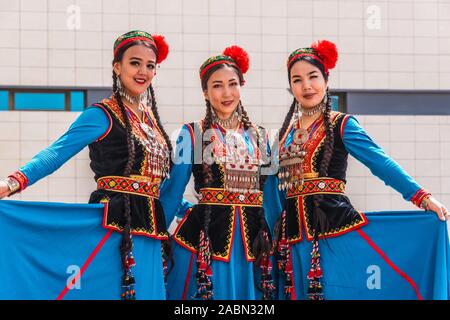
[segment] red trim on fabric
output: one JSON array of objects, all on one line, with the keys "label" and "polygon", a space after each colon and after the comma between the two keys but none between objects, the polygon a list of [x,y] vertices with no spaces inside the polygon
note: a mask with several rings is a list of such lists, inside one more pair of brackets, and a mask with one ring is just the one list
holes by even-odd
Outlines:
[{"label": "red trim on fabric", "polygon": [[[301,234],[300,238],[292,241],[288,241],[291,245],[302,241],[302,230],[301,221],[303,221],[304,229],[307,241],[313,241],[313,236],[309,234],[309,225],[307,224],[305,214],[304,215],[303,197],[298,197],[299,201],[298,200],[299,206],[298,204],[299,216],[302,218],[299,221],[299,229]],[[360,228],[368,224],[368,220],[364,213],[358,211],[363,221],[354,226],[344,230],[332,234],[319,236],[318,238],[321,239],[331,238],[342,235]],[[300,207],[300,199],[302,200]]]},{"label": "red trim on fabric", "polygon": [[179,230],[183,224],[184,223],[191,212],[193,208],[191,207],[192,208],[188,208],[185,212],[184,216],[178,225],[175,231],[174,232],[174,237],[176,236]]},{"label": "red trim on fabric", "polygon": [[192,210],[192,206],[191,208],[187,209],[185,214],[183,218],[178,225],[175,231],[174,230],[173,238],[175,242],[184,248],[192,253],[197,253],[197,251],[193,248],[189,247],[176,237],[179,230],[182,226],[188,217]]},{"label": "red trim on fabric", "polygon": [[193,261],[195,257],[195,253],[192,253],[191,256],[188,271],[185,281],[184,289],[183,292],[181,300],[186,300],[186,297],[190,280],[192,269]]},{"label": "red trim on fabric", "polygon": [[192,147],[192,149],[194,149],[195,141],[194,129],[189,125],[188,124],[186,125],[189,131],[191,139]]},{"label": "red trim on fabric", "polygon": [[109,127],[102,136],[99,137],[95,142],[101,141],[102,140],[108,135],[112,128],[113,122],[112,123],[112,118],[108,111],[107,111],[105,107],[100,104],[94,104],[92,105],[100,108],[104,111],[107,116],[109,120]]},{"label": "red trim on fabric", "polygon": [[84,272],[93,260],[104,244],[108,239],[112,233],[110,229],[103,237],[89,256],[87,260],[85,262],[80,270],[80,271],[73,279],[70,284],[67,284],[66,286],[56,299],[57,300],[62,300],[67,293],[70,289],[81,277]]},{"label": "red trim on fabric", "polygon": [[222,59],[224,60],[219,60],[212,63],[207,66],[202,70],[200,74],[200,77],[201,79],[206,72],[208,70],[212,67],[219,64],[223,64],[224,62],[232,64],[237,66],[236,63],[233,62],[228,60]]},{"label": "red trim on fabric", "polygon": [[404,272],[397,267],[387,256],[374,242],[368,235],[361,230],[356,230],[361,237],[368,242],[368,243],[386,262],[389,266],[408,282],[414,290],[418,298],[418,300],[423,300],[423,299],[415,282]]},{"label": "red trim on fabric", "polygon": [[160,233],[158,232],[157,223],[157,219],[155,213],[155,202],[154,200],[149,198],[149,199],[147,200],[151,202],[150,206],[151,205],[152,214],[153,220],[154,230],[155,234],[156,234]]},{"label": "red trim on fabric", "polygon": [[[108,200],[103,200],[105,201],[100,201],[100,203],[103,203],[105,207],[104,208],[102,227],[108,230],[115,231],[122,234],[122,230],[117,227],[110,225],[107,224],[107,217],[109,202]],[[143,232],[131,231],[131,235],[143,236],[154,239],[161,240],[167,240],[169,237],[166,235],[162,236],[158,236],[157,234],[153,235]]]},{"label": "red trim on fabric", "polygon": [[342,120],[340,131],[342,141],[344,138],[344,130],[346,123],[350,117],[349,115],[345,115],[343,121]]},{"label": "red trim on fabric", "polygon": [[140,36],[136,36],[136,37],[129,38],[125,40],[124,40],[118,44],[114,51],[114,56],[115,56],[118,50],[127,43],[139,40],[145,41],[151,44],[157,49],[156,43],[147,37]]},{"label": "red trim on fabric", "polygon": [[307,132],[313,136],[305,143],[304,148],[307,154],[303,162],[303,169],[305,173],[310,173],[314,171],[312,160],[318,150],[318,149],[322,142],[326,137],[326,131],[324,125],[324,117],[322,116],[317,119],[307,128]]},{"label": "red trim on fabric", "polygon": [[424,197],[429,196],[432,194],[426,190],[422,188],[420,188],[411,198],[410,200],[413,204],[422,209],[420,206],[421,203]]},{"label": "red trim on fabric", "polygon": [[[233,217],[233,221],[231,233],[230,247],[228,251],[228,255],[226,258],[222,258],[217,256],[212,255],[212,259],[214,260],[226,262],[229,262],[231,257],[231,251],[233,247],[235,231],[236,227],[236,213],[235,211],[232,217]],[[235,210],[235,206],[232,206],[233,210],[234,212]],[[240,209],[239,206],[238,208]],[[240,211],[239,212],[240,214]]]},{"label": "red trim on fabric", "polygon": [[[189,247],[179,239],[177,238],[177,234],[179,230],[187,218],[189,214],[186,214],[182,221],[180,222],[175,231],[173,237],[174,241],[181,246],[192,253],[197,253],[197,249]],[[228,262],[230,261],[231,251],[234,238],[234,234],[236,221],[235,215],[233,215],[232,237],[231,240],[229,253],[226,258],[222,258],[214,255],[213,253],[212,255],[212,259],[215,260],[219,261]],[[192,211],[192,208],[191,208],[186,211]]]},{"label": "red trim on fabric", "polygon": [[[257,259],[249,257],[249,251],[246,240],[245,236],[246,234],[244,229],[243,226],[244,225],[243,220],[241,207],[236,207],[236,208],[239,212],[240,225],[241,235],[242,241],[243,241],[246,258],[247,261],[249,262],[253,262]],[[230,257],[231,255],[231,247],[230,249]],[[233,238],[234,236],[234,230],[233,232]]]},{"label": "red trim on fabric", "polygon": [[302,197],[298,197],[297,200],[298,212],[297,210],[299,217],[298,216],[299,231],[300,235],[299,239],[296,240],[296,242],[298,242],[302,241],[303,237],[303,235],[302,228],[306,228],[306,224],[304,220],[304,207],[303,202],[304,204],[304,198]]},{"label": "red trim on fabric", "polygon": [[[134,235],[139,236],[143,236],[149,238],[160,240],[166,240],[170,237],[166,236],[162,236],[154,235],[144,232],[135,231],[131,231],[131,234]],[[115,231],[119,233],[121,233],[124,231],[116,227],[110,225],[106,225],[104,224],[103,226],[105,229]]]},{"label": "red trim on fabric", "polygon": [[362,222],[348,229],[335,233],[329,235],[319,236],[319,239],[333,238],[334,237],[342,235],[355,230],[358,230],[364,226],[368,224],[368,221],[364,214],[361,212],[359,212],[363,220]]}]

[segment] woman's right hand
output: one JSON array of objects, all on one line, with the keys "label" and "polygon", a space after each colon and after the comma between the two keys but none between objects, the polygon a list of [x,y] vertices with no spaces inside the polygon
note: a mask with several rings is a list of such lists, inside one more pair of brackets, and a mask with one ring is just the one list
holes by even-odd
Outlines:
[{"label": "woman's right hand", "polygon": [[8,185],[4,180],[0,180],[0,199],[1,199],[9,195],[10,194],[10,190]]}]

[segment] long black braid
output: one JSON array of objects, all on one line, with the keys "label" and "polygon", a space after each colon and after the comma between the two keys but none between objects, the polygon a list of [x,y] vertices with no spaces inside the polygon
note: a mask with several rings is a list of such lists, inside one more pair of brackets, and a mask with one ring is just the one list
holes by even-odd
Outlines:
[{"label": "long black braid", "polygon": [[282,126],[278,134],[278,141],[280,142],[281,140],[284,136],[289,126],[292,119],[293,115],[295,111],[296,105],[297,104],[295,99],[294,97],[293,101],[285,118]]},{"label": "long black braid", "polygon": [[[206,99],[206,112],[205,117],[203,121],[202,132],[202,144],[203,156],[204,151],[210,142],[203,138],[203,134],[208,130],[212,128],[213,116],[212,111],[212,107],[209,101]],[[202,163],[202,167],[204,179],[204,183],[205,187],[211,187],[213,182],[213,175],[211,166],[204,160]],[[204,229],[206,235],[209,235],[209,227],[211,219],[211,206],[206,204],[205,213]],[[206,156],[211,157],[211,153]]]},{"label": "long black braid", "polygon": [[[120,108],[122,116],[125,124],[128,153],[128,158],[123,175],[126,177],[132,173],[133,166],[135,162],[135,147],[134,140],[132,136],[132,129],[131,124],[127,115],[125,107],[118,89],[118,77],[113,70],[113,94]],[[124,271],[124,279],[127,275],[128,267],[129,269],[127,258],[133,247],[131,236],[131,206],[129,194],[124,194],[124,219],[125,223],[122,235],[122,239],[120,247],[121,258]],[[126,50],[133,46],[138,45],[144,46],[152,50],[157,54],[157,50],[155,46],[145,41],[138,40],[129,43],[120,48],[114,57],[112,64],[122,61],[123,56]],[[171,156],[172,146],[168,137],[161,123],[157,109],[155,95],[152,86],[149,86],[148,91],[152,101],[152,110],[158,125],[162,132]],[[170,243],[163,243],[162,247],[166,252],[172,262],[171,246]]]},{"label": "long black braid", "polygon": [[[124,121],[126,129],[126,133],[128,152],[128,157],[126,165],[124,171],[123,175],[127,177],[131,174],[135,159],[135,148],[134,141],[132,137],[132,130],[130,122],[126,113],[125,107],[123,103],[117,87],[117,76],[113,70],[113,93],[117,101],[121,111],[122,117]],[[120,250],[122,262],[126,274],[127,268],[127,254],[132,250],[131,229],[131,207],[129,194],[125,193],[124,196],[124,215],[125,223],[122,235],[122,240]]]}]

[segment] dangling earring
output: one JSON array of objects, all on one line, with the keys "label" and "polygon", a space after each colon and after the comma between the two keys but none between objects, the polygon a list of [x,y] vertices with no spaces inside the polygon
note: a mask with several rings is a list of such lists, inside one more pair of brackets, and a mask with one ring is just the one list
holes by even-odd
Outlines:
[{"label": "dangling earring", "polygon": [[295,100],[295,109],[293,117],[293,123],[298,123],[298,122],[300,118],[300,111],[301,107],[298,102],[299,101]]},{"label": "dangling earring", "polygon": [[117,88],[116,93],[121,93],[123,89],[123,87],[120,76],[118,74],[116,77],[117,81],[115,82],[117,83],[116,90]]},{"label": "dangling earring", "polygon": [[328,101],[328,87],[327,89],[323,99],[323,104],[326,105],[327,105]]},{"label": "dangling earring", "polygon": [[144,91],[141,95],[138,96],[139,103],[140,102],[143,104],[147,102],[148,102],[149,98],[148,90]]}]

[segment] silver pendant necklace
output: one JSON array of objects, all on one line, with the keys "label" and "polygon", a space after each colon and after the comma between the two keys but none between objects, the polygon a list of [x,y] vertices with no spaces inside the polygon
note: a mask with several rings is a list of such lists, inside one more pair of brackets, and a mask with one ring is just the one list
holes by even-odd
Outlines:
[{"label": "silver pendant necklace", "polygon": [[145,91],[144,93],[137,96],[132,96],[123,90],[120,90],[119,93],[121,96],[122,97],[130,103],[132,104],[136,104],[145,103],[147,99],[147,94]]},{"label": "silver pendant necklace", "polygon": [[322,114],[325,110],[325,107],[323,103],[322,102],[317,105],[311,108],[304,108],[300,105],[299,104],[299,109],[301,113],[307,116],[311,116],[317,114],[315,113],[322,112]]},{"label": "silver pendant necklace", "polygon": [[231,116],[226,119],[220,119],[214,111],[214,115],[213,122],[214,122],[219,125],[226,129],[232,129],[234,124],[239,123],[241,120],[239,116],[237,111],[234,111]]}]

